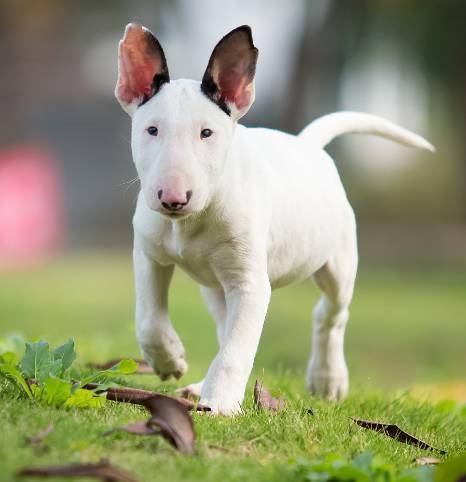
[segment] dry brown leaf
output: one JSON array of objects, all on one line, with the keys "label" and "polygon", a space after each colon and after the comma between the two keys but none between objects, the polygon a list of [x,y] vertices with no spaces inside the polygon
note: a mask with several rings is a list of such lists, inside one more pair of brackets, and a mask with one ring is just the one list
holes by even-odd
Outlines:
[{"label": "dry brown leaf", "polygon": [[[107,399],[113,401],[130,403],[143,405],[146,400],[156,396],[162,396],[173,399],[183,405],[187,410],[210,411],[210,407],[205,406],[183,398],[177,397],[170,397],[156,392],[145,390],[128,387],[112,387],[105,390]],[[97,384],[89,383],[82,388],[93,390],[99,387]]]},{"label": "dry brown leaf", "polygon": [[17,473],[18,476],[47,478],[52,477],[91,477],[106,482],[137,482],[137,480],[121,469],[111,465],[107,460],[103,460],[94,464],[72,464],[59,466],[29,467],[24,468]]},{"label": "dry brown leaf", "polygon": [[[138,365],[137,370],[133,373],[140,374],[153,374],[154,372],[146,360],[140,359],[133,359]],[[109,369],[118,363],[127,358],[116,358],[104,363],[90,363],[89,366],[100,370],[105,370]]]},{"label": "dry brown leaf", "polygon": [[190,454],[194,453],[195,436],[194,425],[185,405],[173,398],[162,395],[158,395],[146,400],[143,404],[151,413],[151,417],[147,424],[151,428],[157,427],[160,431],[160,434],[182,453]]},{"label": "dry brown leaf", "polygon": [[149,421],[147,419],[143,421],[139,421],[130,423],[118,428],[112,429],[103,433],[102,436],[107,436],[119,431],[123,431],[129,433],[139,435],[156,435],[160,433],[160,431],[155,430],[148,425]]},{"label": "dry brown leaf", "polygon": [[372,430],[386,435],[400,442],[415,446],[425,450],[437,451],[442,454],[446,454],[446,451],[431,446],[412,435],[406,432],[394,424],[389,424],[373,421],[363,420],[355,418],[351,418],[355,423],[364,428]]},{"label": "dry brown leaf", "polygon": [[178,450],[183,453],[194,454],[195,433],[192,420],[185,405],[174,398],[159,394],[145,400],[142,404],[148,409],[152,416],[147,420],[130,423],[122,427],[108,431],[103,435],[108,435],[118,430],[122,430],[126,432],[138,435],[161,435]]},{"label": "dry brown leaf", "polygon": [[30,445],[37,445],[41,443],[54,429],[54,427],[52,423],[51,422],[48,426],[39,432],[34,436],[28,437],[26,439],[27,444]]},{"label": "dry brown leaf", "polygon": [[156,430],[149,426],[149,421],[139,421],[125,425],[120,429],[129,433],[140,435],[155,435],[160,432]]},{"label": "dry brown leaf", "polygon": [[419,465],[433,465],[440,464],[442,461],[440,459],[433,457],[418,457],[413,460],[413,462]]},{"label": "dry brown leaf", "polygon": [[262,383],[257,380],[256,379],[254,389],[254,401],[257,406],[264,409],[275,411],[280,411],[284,409],[285,402],[282,398],[278,398],[272,397],[268,390],[264,387],[263,387]]}]

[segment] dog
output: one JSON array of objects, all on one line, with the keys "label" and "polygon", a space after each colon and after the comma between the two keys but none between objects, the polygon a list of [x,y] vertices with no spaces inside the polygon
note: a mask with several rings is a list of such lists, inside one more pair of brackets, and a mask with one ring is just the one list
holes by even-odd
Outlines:
[{"label": "dog", "polygon": [[258,51],[254,45],[250,26],[241,26],[228,33],[214,48],[201,82],[186,79],[170,80],[166,59],[160,43],[150,31],[139,24],[127,24],[118,52],[118,77],[115,94],[121,106],[132,118],[131,148],[141,187],[133,220],[136,303],[136,336],[144,356],[162,380],[181,377],[187,370],[185,351],[168,315],[168,292],[175,265],[199,283],[202,295],[216,324],[219,349],[203,381],[186,387],[185,392],[200,396],[200,402],[210,407],[213,414],[231,415],[239,412],[261,334],[272,290],[295,282],[313,277],[322,294],[313,312],[312,350],[306,374],[307,386],[314,395],[336,400],[343,398],[348,392],[348,372],[343,349],[344,336],[356,275],[358,260],[355,217],[333,161],[323,148],[336,136],[354,132],[379,135],[406,145],[434,151],[434,147],[423,138],[379,117],[365,113],[341,112],[322,117],[309,124],[298,136],[263,128],[247,128],[237,123],[252,106],[255,97],[254,80]]}]

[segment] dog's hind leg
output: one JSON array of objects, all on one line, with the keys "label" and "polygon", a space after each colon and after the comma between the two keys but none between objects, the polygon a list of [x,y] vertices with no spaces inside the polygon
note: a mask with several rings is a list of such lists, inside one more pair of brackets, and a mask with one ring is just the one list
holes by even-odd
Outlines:
[{"label": "dog's hind leg", "polygon": [[[219,346],[221,346],[223,338],[226,315],[226,305],[224,292],[222,288],[215,288],[201,287],[201,293],[207,305],[208,311],[216,323],[217,337]],[[204,380],[189,385],[178,390],[177,393],[181,396],[188,398],[195,398],[200,396]]]},{"label": "dog's hind leg", "polygon": [[336,255],[314,274],[315,282],[322,292],[322,296],[316,305],[313,312],[313,324],[312,351],[307,370],[307,386],[313,394],[323,397],[336,400],[343,398],[348,393],[348,371],[344,356],[344,337],[345,329],[349,316],[349,307],[352,297],[357,268],[357,258],[356,230],[353,222],[347,232]]}]

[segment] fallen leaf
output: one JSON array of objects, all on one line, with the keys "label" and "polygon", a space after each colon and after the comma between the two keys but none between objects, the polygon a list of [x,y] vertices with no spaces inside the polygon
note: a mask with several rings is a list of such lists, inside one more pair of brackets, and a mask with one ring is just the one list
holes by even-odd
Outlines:
[{"label": "fallen leaf", "polygon": [[39,432],[34,436],[28,437],[26,439],[27,444],[32,445],[37,445],[41,443],[54,429],[53,423],[52,425],[51,422],[48,426]]},{"label": "fallen leaf", "polygon": [[356,418],[351,418],[355,423],[364,428],[376,431],[377,432],[382,433],[400,442],[415,446],[425,450],[437,451],[442,454],[446,454],[446,451],[431,446],[412,435],[404,431],[394,424],[389,424],[372,421],[358,419]]},{"label": "fallen leaf", "polygon": [[[133,359],[138,365],[137,370],[133,373],[140,374],[153,374],[154,372],[150,365],[145,360],[141,359]],[[101,370],[107,370],[125,359],[123,358],[117,358],[101,364],[97,363],[92,363],[88,366]]]},{"label": "fallen leaf", "polygon": [[[162,396],[173,399],[183,405],[187,410],[210,411],[210,407],[204,406],[183,398],[177,397],[169,397],[156,392],[128,387],[111,387],[105,390],[107,400],[137,404],[144,404],[145,401],[155,396]],[[99,388],[99,384],[90,383],[82,387],[89,390],[94,390]]]},{"label": "fallen leaf", "polygon": [[156,435],[160,433],[160,431],[155,430],[148,425],[149,419],[144,421],[139,421],[130,423],[125,425],[121,427],[115,428],[105,432],[101,435],[106,436],[113,434],[118,431],[122,431],[133,434],[140,435]]},{"label": "fallen leaf", "polygon": [[162,395],[158,395],[146,400],[143,404],[151,413],[151,417],[148,423],[148,427],[152,428],[156,427],[160,430],[160,434],[176,448],[183,453],[190,454],[194,453],[195,435],[193,422],[185,405],[173,398]]},{"label": "fallen leaf", "polygon": [[419,465],[433,465],[440,464],[442,461],[440,459],[433,457],[418,457],[413,460],[413,462]]},{"label": "fallen leaf", "polygon": [[148,409],[152,416],[148,420],[133,422],[119,428],[108,431],[103,435],[108,435],[119,430],[138,435],[161,435],[178,450],[183,453],[194,454],[195,433],[192,420],[185,405],[174,398],[159,394],[144,401],[143,405]]},{"label": "fallen leaf", "polygon": [[159,431],[154,429],[149,425],[149,421],[140,421],[126,424],[120,429],[126,432],[139,435],[155,435],[159,434]]},{"label": "fallen leaf", "polygon": [[258,407],[274,411],[280,411],[284,409],[285,404],[283,398],[278,398],[272,397],[267,389],[256,379],[254,389],[254,402]]},{"label": "fallen leaf", "polygon": [[17,476],[32,477],[39,477],[43,478],[50,477],[90,477],[98,479],[104,482],[138,482],[133,477],[121,469],[111,465],[107,460],[103,460],[94,464],[73,464],[58,466],[48,466],[31,468],[27,467],[18,472]]}]

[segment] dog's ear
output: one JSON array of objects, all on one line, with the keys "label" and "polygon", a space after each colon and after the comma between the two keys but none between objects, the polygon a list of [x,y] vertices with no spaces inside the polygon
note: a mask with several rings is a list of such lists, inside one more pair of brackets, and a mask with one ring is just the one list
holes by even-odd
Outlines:
[{"label": "dog's ear", "polygon": [[123,39],[119,42],[118,61],[118,78],[115,90],[115,95],[120,104],[126,112],[132,115],[138,106],[142,105],[155,95],[165,83],[169,82],[169,73],[163,49],[154,35],[146,28],[138,24],[130,23],[126,27]]},{"label": "dog's ear", "polygon": [[250,26],[242,26],[235,29],[222,38],[214,49],[203,77],[201,87],[202,92],[222,109],[236,121],[248,111],[254,100],[254,78],[258,53],[258,49],[254,46]]}]

